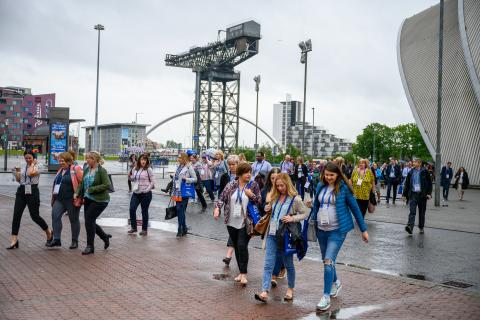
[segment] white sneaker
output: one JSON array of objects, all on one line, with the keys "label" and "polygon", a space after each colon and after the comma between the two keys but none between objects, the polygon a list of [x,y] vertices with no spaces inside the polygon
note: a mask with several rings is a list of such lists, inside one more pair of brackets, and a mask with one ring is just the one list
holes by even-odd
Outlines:
[{"label": "white sneaker", "polygon": [[336,281],[338,282],[333,283],[331,290],[331,293],[330,297],[332,298],[336,298],[338,295],[342,287],[342,283],[341,285],[340,281]]},{"label": "white sneaker", "polygon": [[330,307],[330,297],[324,296],[322,296],[321,300],[319,302],[316,307],[317,310],[324,311],[329,309]]}]

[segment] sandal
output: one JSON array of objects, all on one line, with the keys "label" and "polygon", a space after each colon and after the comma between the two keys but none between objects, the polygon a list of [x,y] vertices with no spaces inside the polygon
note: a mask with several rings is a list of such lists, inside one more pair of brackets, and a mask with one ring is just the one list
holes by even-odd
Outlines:
[{"label": "sandal", "polygon": [[292,290],[291,294],[285,294],[284,299],[284,301],[292,301],[293,299],[293,292]]},{"label": "sandal", "polygon": [[243,276],[240,281],[240,283],[244,286],[246,286],[248,283],[248,281],[246,277],[244,276]]},{"label": "sandal", "polygon": [[268,301],[268,296],[266,297],[262,297],[260,294],[256,293],[254,295],[255,300],[259,301],[266,304]]},{"label": "sandal", "polygon": [[242,278],[242,275],[238,275],[238,276],[234,278],[235,283],[236,282],[240,282]]}]

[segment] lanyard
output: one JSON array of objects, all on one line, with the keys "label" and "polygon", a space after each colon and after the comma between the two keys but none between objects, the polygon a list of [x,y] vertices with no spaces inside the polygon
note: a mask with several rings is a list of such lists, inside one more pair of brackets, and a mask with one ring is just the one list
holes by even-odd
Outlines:
[{"label": "lanyard", "polygon": [[279,197],[276,202],[273,210],[274,216],[274,221],[279,220],[280,217],[279,216],[283,207],[283,206],[288,198],[289,197],[285,197],[284,201],[281,204],[280,208],[278,212],[278,215],[276,209],[278,203],[280,199],[280,197]]},{"label": "lanyard", "polygon": [[138,175],[138,171],[135,172],[135,181],[136,181],[140,178],[143,171],[144,171],[143,167]]},{"label": "lanyard", "polygon": [[[323,193],[322,199],[320,203],[320,208],[323,208],[325,196],[328,191],[328,188],[325,188],[325,191]],[[332,198],[333,190],[332,190],[329,195],[327,202],[327,209],[329,208],[331,199]]]},{"label": "lanyard", "polygon": [[[28,167],[29,167],[27,163],[24,175],[25,177],[25,184],[27,184],[27,175]],[[30,184],[31,184],[31,178],[32,177],[28,176]]]},{"label": "lanyard", "polygon": [[184,166],[179,166],[176,171],[175,178],[175,180],[178,180],[179,179],[179,175],[182,170],[183,170]]},{"label": "lanyard", "polygon": [[259,173],[262,169],[265,161],[262,161],[262,163],[260,168],[257,172],[258,164],[258,162],[256,163],[255,168],[255,175]]},{"label": "lanyard", "polygon": [[248,184],[245,184],[241,192],[240,191],[240,185],[237,189],[237,198],[235,202],[237,204],[238,202],[241,206],[242,204],[242,197],[245,189],[247,185]]},{"label": "lanyard", "polygon": [[63,180],[63,176],[66,174],[67,170],[68,169],[64,169],[61,172],[61,176],[59,176],[58,173],[55,179],[55,183],[56,185],[61,184]]},{"label": "lanyard", "polygon": [[362,179],[364,179],[366,175],[366,169],[363,170],[363,175],[360,175],[361,171],[359,172],[357,172],[358,177]]}]

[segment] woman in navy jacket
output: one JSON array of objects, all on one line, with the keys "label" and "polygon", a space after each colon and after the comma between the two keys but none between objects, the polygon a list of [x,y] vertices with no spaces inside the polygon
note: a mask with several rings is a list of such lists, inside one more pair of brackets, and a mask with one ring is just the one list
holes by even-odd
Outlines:
[{"label": "woman in navy jacket", "polygon": [[342,286],[340,282],[337,278],[335,267],[336,258],[346,237],[348,232],[354,229],[354,225],[352,215],[353,214],[362,234],[363,241],[368,242],[368,236],[367,227],[357,203],[353,195],[353,191],[346,178],[336,164],[329,162],[326,166],[317,187],[316,198],[314,199],[312,216],[311,218],[315,223],[317,238],[321,249],[322,259],[324,263],[324,294],[317,306],[317,310],[323,311],[330,308],[330,297],[337,297]]}]

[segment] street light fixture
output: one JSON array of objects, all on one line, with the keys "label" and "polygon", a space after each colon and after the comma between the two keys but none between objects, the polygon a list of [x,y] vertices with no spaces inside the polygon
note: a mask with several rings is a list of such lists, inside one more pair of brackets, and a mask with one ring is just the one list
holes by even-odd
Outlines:
[{"label": "street light fixture", "polygon": [[97,61],[97,72],[96,93],[96,100],[95,117],[94,138],[94,148],[96,151],[100,151],[99,149],[99,145],[98,124],[98,100],[99,78],[99,67],[100,45],[100,31],[104,30],[105,29],[103,25],[99,24],[98,24],[94,26],[94,30],[98,30],[98,40]]},{"label": "street light fixture", "polygon": [[305,137],[305,124],[306,102],[306,96],[307,76],[308,54],[308,52],[312,51],[312,43],[311,39],[307,39],[309,40],[299,42],[299,46],[301,50],[301,60],[300,60],[302,64],[305,64],[304,81],[304,89],[303,110],[302,132],[301,150],[302,154],[304,153]]},{"label": "street light fixture", "polygon": [[314,140],[315,124],[315,107],[312,107],[312,159],[315,155],[314,148]]},{"label": "street light fixture", "polygon": [[261,79],[260,75],[256,75],[253,80],[255,81],[256,99],[256,114],[255,133],[255,144],[254,146],[256,152],[258,149],[258,109],[259,91],[259,86]]}]

